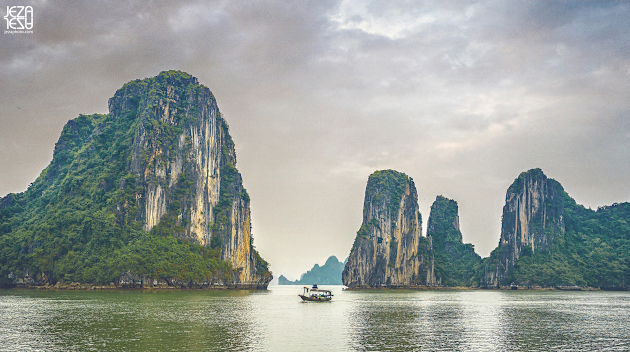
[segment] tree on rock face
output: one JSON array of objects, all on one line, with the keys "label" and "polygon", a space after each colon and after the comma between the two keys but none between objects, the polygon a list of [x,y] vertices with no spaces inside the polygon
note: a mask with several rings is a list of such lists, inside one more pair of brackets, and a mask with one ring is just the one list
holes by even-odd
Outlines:
[{"label": "tree on rock face", "polygon": [[363,212],[363,222],[357,233],[353,247],[342,275],[344,285],[351,287],[405,286],[435,284],[431,240],[422,236],[421,216],[418,210],[416,189],[412,179],[402,173],[392,170],[375,171],[369,178],[366,188]]}]

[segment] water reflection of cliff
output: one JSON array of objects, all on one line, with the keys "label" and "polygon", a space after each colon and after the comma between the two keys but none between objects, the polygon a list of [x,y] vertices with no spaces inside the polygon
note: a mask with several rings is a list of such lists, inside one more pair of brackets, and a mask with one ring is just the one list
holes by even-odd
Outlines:
[{"label": "water reflection of cliff", "polygon": [[500,312],[496,307],[496,302],[489,302],[475,296],[478,292],[467,291],[463,292],[441,291],[432,292],[396,291],[376,292],[372,294],[360,293],[360,297],[352,301],[352,308],[348,310],[346,315],[347,325],[353,327],[350,331],[351,336],[349,350],[420,350],[443,351],[489,350],[501,344],[502,339],[500,329],[501,321]]},{"label": "water reflection of cliff", "polygon": [[344,316],[349,336],[347,350],[414,351],[472,351],[593,350],[628,350],[630,346],[630,327],[626,322],[630,300],[627,295],[601,292],[584,293],[548,292],[478,291],[381,291],[347,292],[349,305]]},{"label": "water reflection of cliff", "polygon": [[252,305],[249,291],[223,291],[213,292],[194,291],[183,294],[177,294],[173,297],[165,297],[161,294],[146,295],[137,307],[139,315],[138,323],[143,324],[133,329],[140,333],[143,341],[129,350],[177,350],[181,349],[193,351],[218,350],[225,351],[252,350],[259,340],[260,330],[255,324],[255,309]]},{"label": "water reflection of cliff", "polygon": [[503,300],[507,302],[502,309],[506,345],[512,346],[514,350],[533,350],[598,351],[630,351],[630,326],[627,321],[630,304],[630,300],[627,294],[596,292],[585,293],[581,292],[520,292],[518,293],[506,293]]},{"label": "water reflection of cliff", "polygon": [[549,351],[557,350],[590,351],[630,351],[630,295],[626,292],[468,291],[432,291],[386,290],[342,291],[340,286],[330,286],[336,296],[331,303],[302,303],[294,286],[276,286],[267,291],[117,291],[113,292],[0,290],[0,351],[26,350],[57,351],[167,351],[171,350],[210,351],[299,351],[303,350],[342,351]]},{"label": "water reflection of cliff", "polygon": [[[6,312],[13,310],[14,323],[11,331],[1,323],[0,336],[8,346],[20,346],[21,350],[69,351],[74,350],[124,351],[214,350],[229,351],[254,349],[260,340],[260,327],[255,325],[255,309],[251,306],[250,291],[139,292],[135,291],[97,292],[82,291],[78,292],[47,292],[27,292],[29,297],[1,297],[0,306],[6,306]],[[1,313],[0,318],[7,319]],[[5,341],[8,336],[12,341]]]}]

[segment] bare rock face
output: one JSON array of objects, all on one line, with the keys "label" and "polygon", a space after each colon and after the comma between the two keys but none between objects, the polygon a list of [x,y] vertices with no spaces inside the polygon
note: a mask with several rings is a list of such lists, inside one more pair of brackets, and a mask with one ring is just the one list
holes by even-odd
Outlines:
[{"label": "bare rock face", "polygon": [[350,287],[378,287],[382,286],[399,287],[408,287],[418,285],[434,285],[435,281],[431,238],[422,237],[421,216],[418,210],[417,193],[413,180],[403,173],[391,170],[375,171],[369,178],[365,195],[363,214],[363,222],[359,230],[342,276],[343,284]]},{"label": "bare rock face", "polygon": [[[257,267],[260,258],[252,246],[249,196],[243,187],[241,175],[236,168],[236,155],[227,124],[219,111],[215,98],[208,88],[198,83],[196,78],[182,72],[170,71],[149,79],[132,81],[123,86],[109,101],[110,115],[115,119],[135,119],[136,126],[129,163],[129,175],[119,181],[119,188],[136,187],[135,198],[118,207],[117,218],[119,222],[142,221],[146,231],[162,231],[206,246],[221,245],[221,259],[230,261],[239,274],[235,281],[242,284],[265,285],[272,279],[268,272]],[[256,273],[267,272],[263,276]]]},{"label": "bare rock face", "polygon": [[[135,178],[135,183],[145,186],[145,191],[137,195],[139,210],[135,219],[144,221],[144,230],[149,231],[158,224],[174,201],[170,189],[177,186],[186,186],[188,204],[179,206],[180,210],[187,210],[184,220],[184,236],[205,245],[210,243],[212,235],[212,210],[219,200],[221,171],[222,164],[235,161],[233,151],[222,160],[222,147],[230,140],[225,122],[220,116],[215,99],[207,88],[200,85],[194,77],[161,75],[152,80],[139,80],[128,83],[109,100],[109,110],[114,119],[121,119],[135,115],[138,123],[133,141],[130,171]],[[126,179],[120,181],[120,188],[126,188]],[[124,217],[130,214],[121,211],[120,216]]]},{"label": "bare rock face", "polygon": [[501,286],[511,284],[507,281],[514,268],[514,264],[524,251],[535,253],[541,251],[549,251],[557,234],[565,233],[563,197],[564,189],[557,181],[547,178],[540,169],[533,169],[521,174],[508,189],[506,195],[506,201],[503,211],[501,237],[499,245],[493,254],[494,260],[488,262],[481,286]]}]

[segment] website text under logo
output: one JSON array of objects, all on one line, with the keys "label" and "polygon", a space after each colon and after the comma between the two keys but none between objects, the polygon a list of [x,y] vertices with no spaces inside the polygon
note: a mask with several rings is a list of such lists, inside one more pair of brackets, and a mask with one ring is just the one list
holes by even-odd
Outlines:
[{"label": "website text under logo", "polygon": [[7,6],[6,16],[3,17],[6,21],[6,29],[4,33],[33,33],[32,29],[33,27],[33,6]]}]

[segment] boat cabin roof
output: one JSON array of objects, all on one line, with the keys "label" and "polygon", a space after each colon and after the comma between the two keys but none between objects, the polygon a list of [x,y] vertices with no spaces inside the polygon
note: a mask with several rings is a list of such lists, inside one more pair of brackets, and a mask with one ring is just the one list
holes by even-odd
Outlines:
[{"label": "boat cabin roof", "polygon": [[320,289],[316,289],[305,287],[303,288],[307,290],[307,291],[314,292],[326,292],[331,293],[331,291],[329,290]]}]

